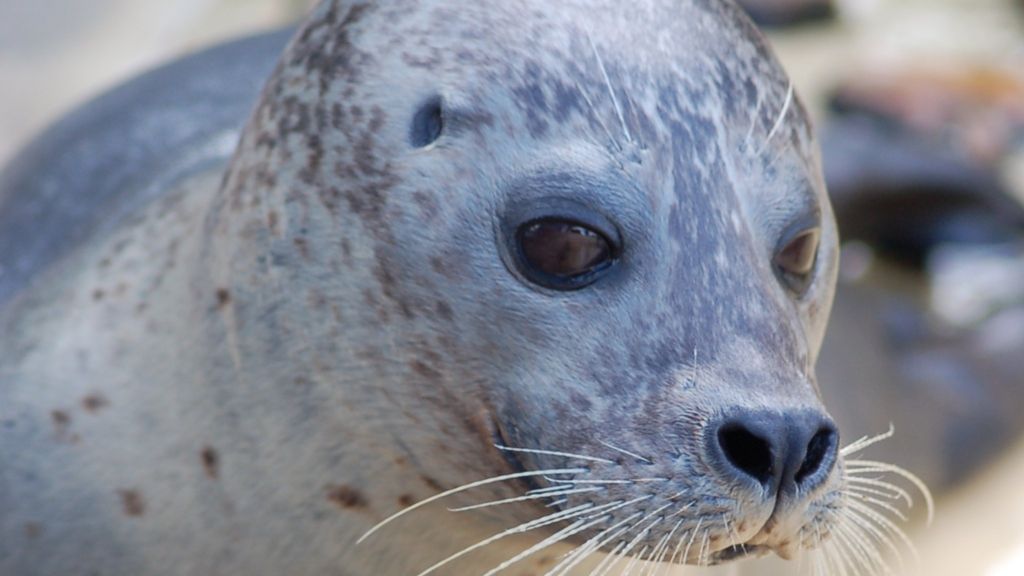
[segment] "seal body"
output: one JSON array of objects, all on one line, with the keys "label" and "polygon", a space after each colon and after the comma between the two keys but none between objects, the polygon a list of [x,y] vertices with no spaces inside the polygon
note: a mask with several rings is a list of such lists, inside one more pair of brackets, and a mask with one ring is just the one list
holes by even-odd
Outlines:
[{"label": "seal body", "polygon": [[[601,562],[621,572],[632,561],[712,564],[774,551],[785,558],[822,543],[837,520],[845,481],[835,428],[821,404],[813,372],[836,281],[836,233],[806,115],[782,71],[740,10],[727,2],[482,2],[471,5],[397,0],[370,4],[327,1],[314,11],[285,49],[226,168],[213,161],[173,177],[123,220],[36,261],[0,314],[0,573],[343,574],[485,573],[497,569],[584,573]],[[520,243],[540,225],[608,243],[606,264],[567,290],[534,279]],[[776,264],[810,239],[818,240],[799,288]],[[415,503],[476,483],[445,500],[452,512]]]}]

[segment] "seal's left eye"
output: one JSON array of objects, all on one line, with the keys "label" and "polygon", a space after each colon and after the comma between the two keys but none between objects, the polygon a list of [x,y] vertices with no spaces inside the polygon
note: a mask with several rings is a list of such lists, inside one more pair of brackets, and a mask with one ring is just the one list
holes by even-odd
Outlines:
[{"label": "seal's left eye", "polygon": [[556,219],[544,219],[529,222],[519,227],[516,236],[522,272],[533,282],[546,287],[561,290],[575,290],[586,286],[596,280],[600,272],[608,268],[614,261],[613,247],[610,241],[601,233],[584,225],[572,221]]},{"label": "seal's left eye", "polygon": [[774,264],[783,283],[792,291],[797,294],[803,294],[807,289],[813,276],[818,250],[820,238],[820,228],[811,228],[799,232],[793,236],[779,249],[774,258]]}]

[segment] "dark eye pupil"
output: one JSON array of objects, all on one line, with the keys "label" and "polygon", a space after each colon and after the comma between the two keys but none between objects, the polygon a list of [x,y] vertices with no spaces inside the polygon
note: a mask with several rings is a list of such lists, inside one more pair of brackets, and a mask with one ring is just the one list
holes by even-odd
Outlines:
[{"label": "dark eye pupil", "polygon": [[819,232],[815,229],[803,232],[795,238],[780,251],[776,258],[776,262],[786,271],[794,274],[803,275],[810,273],[813,268],[817,253]]},{"label": "dark eye pupil", "polygon": [[611,251],[609,243],[602,235],[581,225],[565,221],[541,221],[524,225],[519,232],[519,242],[523,257],[527,264],[543,274],[560,280],[571,279],[589,274],[609,264],[611,260]]}]

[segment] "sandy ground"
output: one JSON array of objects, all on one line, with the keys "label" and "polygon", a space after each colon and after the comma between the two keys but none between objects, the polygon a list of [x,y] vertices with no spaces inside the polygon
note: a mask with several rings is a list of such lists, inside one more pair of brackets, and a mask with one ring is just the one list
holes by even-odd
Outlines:
[{"label": "sandy ground", "polygon": [[[0,165],[26,140],[78,102],[148,67],[206,44],[289,22],[306,10],[311,0],[174,0],[1,0],[0,13]],[[1024,30],[1019,19],[1009,17],[1007,0],[847,0],[842,5],[848,23],[773,36],[776,47],[812,109],[820,112],[820,94],[836,80],[856,70],[891,62],[985,61],[1024,67]],[[1024,576],[1024,443],[999,464],[953,494],[942,497],[935,525],[914,532],[922,560],[906,574],[1005,576]],[[1022,172],[1015,177],[1024,184],[1024,167],[1015,167]],[[734,569],[722,569],[714,574],[732,574]]]}]

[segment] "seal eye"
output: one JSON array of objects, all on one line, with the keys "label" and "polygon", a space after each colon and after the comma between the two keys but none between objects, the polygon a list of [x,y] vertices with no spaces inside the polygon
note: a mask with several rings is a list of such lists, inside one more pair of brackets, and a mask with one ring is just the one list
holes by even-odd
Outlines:
[{"label": "seal eye", "polygon": [[600,273],[612,265],[614,258],[612,243],[602,234],[587,226],[574,221],[557,219],[542,219],[528,222],[519,227],[516,236],[522,272],[534,283],[557,290],[575,290],[585,287],[597,279]]},{"label": "seal eye", "polygon": [[435,142],[440,136],[443,129],[444,120],[442,103],[440,97],[435,96],[423,103],[414,115],[410,132],[410,142],[414,147],[423,148]]},{"label": "seal eye", "polygon": [[796,294],[801,295],[808,289],[817,258],[820,236],[820,228],[813,228],[800,231],[788,240],[776,254],[773,261],[777,271],[784,285]]}]

